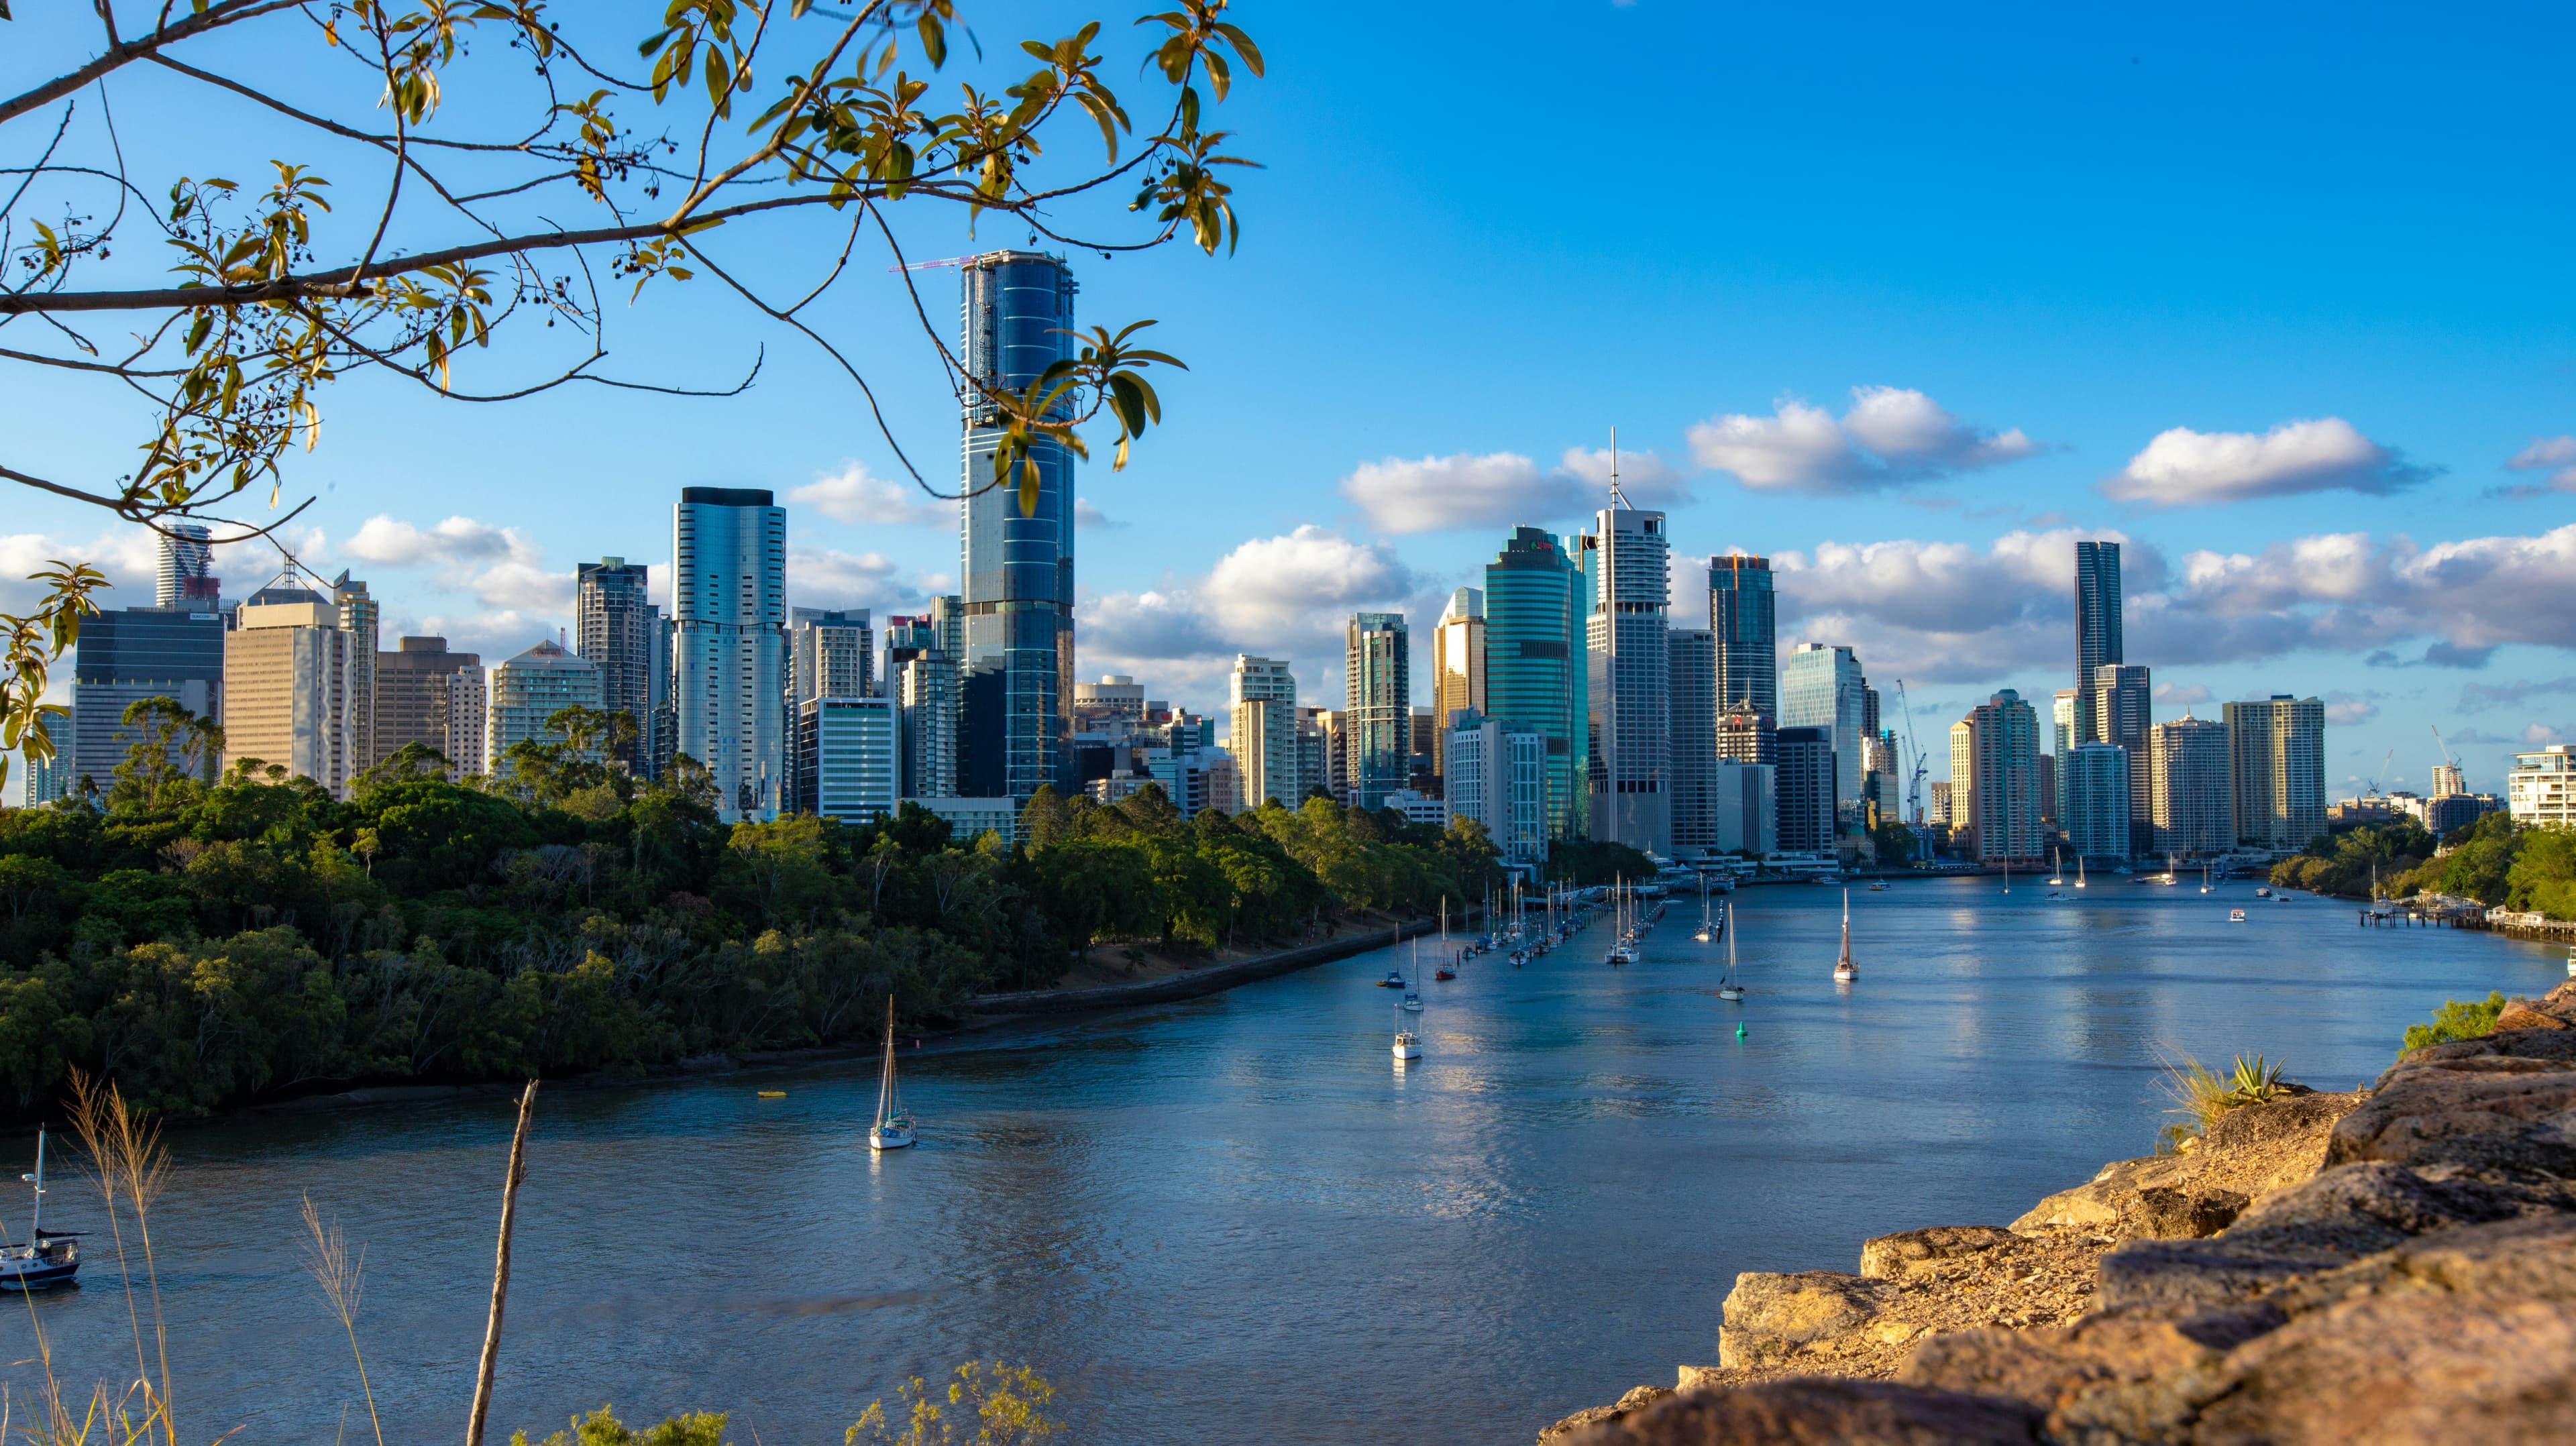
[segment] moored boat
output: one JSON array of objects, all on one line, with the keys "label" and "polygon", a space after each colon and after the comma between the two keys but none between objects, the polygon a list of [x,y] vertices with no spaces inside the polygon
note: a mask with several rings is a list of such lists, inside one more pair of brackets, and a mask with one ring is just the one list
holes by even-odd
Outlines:
[{"label": "moored boat", "polygon": [[0,1290],[33,1291],[74,1283],[79,1263],[77,1240],[81,1232],[52,1232],[41,1227],[47,1133],[40,1125],[35,1171],[21,1177],[34,1188],[30,1243],[0,1247]]},{"label": "moored boat", "polygon": [[879,1103],[869,1137],[871,1151],[883,1151],[909,1147],[915,1143],[916,1136],[912,1119],[902,1105],[897,1091],[894,1045],[894,999],[889,995]]}]

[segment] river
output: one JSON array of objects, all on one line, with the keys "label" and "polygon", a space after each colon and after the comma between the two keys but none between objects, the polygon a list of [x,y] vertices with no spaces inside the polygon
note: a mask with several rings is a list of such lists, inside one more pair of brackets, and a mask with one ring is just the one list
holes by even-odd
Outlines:
[{"label": "river", "polygon": [[[831,1443],[870,1400],[967,1358],[1026,1360],[1054,1380],[1077,1442],[1507,1442],[1686,1362],[1714,1363],[1720,1301],[1741,1269],[1851,1268],[1864,1236],[1936,1223],[2007,1222],[2041,1195],[2153,1146],[2160,1057],[2263,1051],[2318,1088],[2351,1088],[2388,1064],[2402,1031],[2447,998],[2544,991],[2564,975],[2554,950],[2473,932],[2356,929],[2350,904],[2098,880],[2085,892],[1986,878],[1907,882],[1851,896],[1858,986],[1830,982],[1840,893],[1823,887],[1756,888],[1737,895],[1745,1003],[1717,1001],[1712,950],[1690,940],[1695,903],[1681,900],[1630,969],[1601,965],[1602,929],[1519,971],[1492,955],[1426,990],[1423,1061],[1398,1069],[1389,1053],[1394,993],[1370,985],[1406,952],[1382,951],[1208,997],[906,1054],[904,1091],[923,1127],[918,1148],[873,1160],[863,1142],[876,1085],[873,1060],[539,1096],[491,1440],[612,1401],[629,1424],[686,1408],[731,1411],[736,1442]],[[182,1439],[370,1440],[346,1341],[304,1268],[298,1202],[305,1193],[367,1251],[359,1338],[391,1443],[459,1440],[485,1313],[509,1105],[474,1102],[242,1118],[173,1130],[176,1171],[153,1220]],[[39,1320],[67,1384],[131,1378],[134,1350],[107,1240],[91,1238],[83,1288],[6,1306],[8,1379],[23,1422]],[[96,1223],[97,1198],[66,1177],[49,1197],[58,1229]]]}]

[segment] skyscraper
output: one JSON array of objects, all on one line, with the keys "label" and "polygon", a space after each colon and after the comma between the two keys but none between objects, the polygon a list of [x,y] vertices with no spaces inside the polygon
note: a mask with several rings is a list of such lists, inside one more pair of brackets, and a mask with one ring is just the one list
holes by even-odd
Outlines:
[{"label": "skyscraper", "polygon": [[1974,856],[1982,861],[2033,859],[2040,855],[2036,713],[2013,689],[2003,689],[1975,708],[1952,729],[1952,803],[1954,832],[1963,826],[1971,833]]},{"label": "skyscraper", "polygon": [[635,730],[633,738],[619,756],[638,777],[651,776],[661,751],[653,738],[668,663],[659,607],[648,600],[648,571],[644,564],[629,564],[621,557],[603,557],[599,562],[576,565],[576,653],[599,669],[602,709],[628,714]]},{"label": "skyscraper", "polygon": [[2130,776],[2131,851],[2140,853],[2152,848],[2151,754],[2152,694],[2149,668],[2143,665],[2108,663],[2097,666],[2092,673],[2092,715],[2097,735],[2092,741],[2114,744],[2126,750]]},{"label": "skyscraper", "polygon": [[310,590],[290,585],[262,589],[236,611],[236,628],[222,635],[223,657],[221,719],[225,730],[224,769],[250,757],[311,779],[336,796],[344,796],[349,779],[364,766],[354,750],[353,639],[341,625],[342,609]]},{"label": "skyscraper", "polygon": [[[2077,730],[2076,689],[2055,689],[2052,702],[2050,754],[2061,761],[2067,758],[2078,743],[2087,740]],[[2066,773],[2062,763],[2054,771],[2050,815],[2062,821],[2068,811],[2064,790]]]},{"label": "skyscraper", "polygon": [[889,697],[824,693],[801,699],[797,705],[796,811],[858,824],[894,813],[900,804],[903,769],[902,705]]},{"label": "skyscraper", "polygon": [[1410,787],[1411,727],[1409,645],[1406,620],[1400,612],[1362,612],[1353,614],[1346,626],[1347,765],[1352,804],[1368,811],[1384,807],[1387,795]]},{"label": "skyscraper", "polygon": [[[55,726],[52,736],[59,752],[54,766],[67,791],[77,791],[79,778],[89,777],[102,793],[114,785],[114,773],[134,740],[121,722],[127,706],[146,698],[166,695],[194,714],[220,722],[227,633],[219,616],[211,611],[135,607],[97,612],[84,620],[73,658],[70,720]],[[181,761],[174,744],[172,762]]]},{"label": "skyscraper", "polygon": [[2231,851],[2236,839],[2229,775],[2228,728],[2215,720],[2197,720],[2187,713],[2183,719],[2156,725],[2151,732],[2151,783],[2153,848],[2160,851],[2206,855]]},{"label": "skyscraper", "polygon": [[369,594],[366,582],[351,580],[345,569],[333,584],[333,601],[338,611],[340,628],[350,635],[350,775],[369,767],[375,757],[375,662],[380,641],[380,605]]},{"label": "skyscraper", "polygon": [[1749,702],[1739,702],[1728,706],[1716,721],[1716,752],[1721,759],[1731,762],[1768,765],[1776,762],[1776,728],[1774,719]]},{"label": "skyscraper", "polygon": [[2104,665],[2124,662],[2123,615],[2120,543],[2080,540],[2076,545],[2076,603],[2077,657],[2075,675],[2077,741],[2116,741],[2106,736],[2094,712],[2095,701],[2094,670]]},{"label": "skyscraper", "polygon": [[1710,557],[1710,628],[1715,640],[1719,702],[1723,709],[1747,702],[1775,726],[1780,722],[1776,641],[1776,614],[1772,572],[1766,558],[1738,553]]},{"label": "skyscraper", "polygon": [[1307,784],[1300,776],[1299,732],[1294,681],[1286,661],[1238,654],[1230,680],[1231,724],[1230,752],[1236,765],[1240,802],[1244,809],[1258,808],[1264,801],[1276,801],[1289,808],[1300,807]]},{"label": "skyscraper", "polygon": [[1671,849],[1677,857],[1689,858],[1715,851],[1719,846],[1716,796],[1717,740],[1716,650],[1712,629],[1674,629],[1668,633],[1671,737]]},{"label": "skyscraper", "polygon": [[1006,796],[1025,801],[1041,784],[1071,785],[1070,693],[1074,652],[1075,463],[1069,448],[1051,439],[1033,441],[1028,460],[1039,478],[1033,508],[1022,512],[1019,469],[997,485],[992,464],[1007,418],[991,394],[1021,392],[1070,351],[1076,284],[1062,259],[1033,252],[995,251],[971,258],[962,266],[962,334],[959,356],[970,382],[964,419],[962,533],[963,667],[1002,664],[999,731]]},{"label": "skyscraper", "polygon": [[1866,680],[1852,648],[1810,642],[1799,644],[1782,664],[1780,678],[1781,726],[1827,728],[1835,753],[1835,795],[1838,813],[1845,823],[1856,817],[1862,798],[1864,763],[1861,746],[1866,718]]},{"label": "skyscraper", "polygon": [[451,777],[483,772],[485,716],[483,671],[477,654],[450,652],[444,636],[399,637],[396,650],[379,652],[376,662],[376,696],[375,763],[381,763],[410,743],[425,745],[449,761]]},{"label": "skyscraper", "polygon": [[1670,572],[1664,513],[1628,508],[1613,478],[1611,505],[1595,514],[1595,530],[1579,539],[1579,557],[1587,588],[1587,727],[1593,839],[1622,843],[1659,857],[1671,853],[1670,662],[1666,638]]},{"label": "skyscraper", "polygon": [[2326,830],[2323,766],[2324,709],[2320,699],[2277,695],[2263,701],[2227,703],[2224,710],[2230,749],[2231,802],[2238,842],[2276,850],[2297,850]]},{"label": "skyscraper", "polygon": [[1526,865],[1542,864],[1547,857],[1546,812],[1546,754],[1544,737],[1527,724],[1490,718],[1473,709],[1453,710],[1444,751],[1456,764],[1448,780],[1446,800],[1451,818],[1477,821],[1507,863]]},{"label": "skyscraper", "polygon": [[788,672],[791,695],[798,704],[819,697],[857,698],[875,695],[873,634],[868,610],[837,611],[798,607],[791,610],[788,627]]},{"label": "skyscraper", "polygon": [[217,612],[221,580],[211,575],[210,529],[202,524],[182,522],[155,524],[160,530],[154,604],[157,608]]},{"label": "skyscraper", "polygon": [[1798,853],[1832,851],[1835,846],[1836,817],[1834,744],[1829,728],[1794,726],[1777,729],[1774,777],[1777,848]]},{"label": "skyscraper", "polygon": [[2114,744],[2090,742],[2080,744],[2059,760],[2066,809],[2061,820],[2069,848],[2080,858],[2120,861],[2130,858],[2129,761],[2126,749]]},{"label": "skyscraper", "polygon": [[785,512],[767,490],[688,487],[674,510],[674,749],[705,764],[716,790],[718,815],[725,822],[773,820],[784,803],[779,790],[785,778],[784,551]]},{"label": "skyscraper", "polygon": [[890,616],[885,637],[886,677],[902,709],[903,797],[954,797],[958,791],[958,675],[954,658],[947,652],[935,616]]},{"label": "skyscraper", "polygon": [[1482,589],[1462,587],[1454,592],[1435,631],[1433,693],[1435,772],[1446,778],[1445,746],[1452,713],[1462,709],[1486,710],[1486,641],[1485,597]]},{"label": "skyscraper", "polygon": [[1518,527],[1486,570],[1486,710],[1490,716],[1528,724],[1544,736],[1548,782],[1548,830],[1551,838],[1586,838],[1589,828],[1586,611],[1581,574],[1556,536],[1535,527]]},{"label": "skyscraper", "polygon": [[558,711],[571,707],[600,709],[602,697],[601,670],[595,663],[568,651],[554,640],[542,640],[491,669],[485,747],[491,773],[498,778],[512,771],[509,749],[522,741],[543,745],[563,743],[566,735],[548,722]]}]

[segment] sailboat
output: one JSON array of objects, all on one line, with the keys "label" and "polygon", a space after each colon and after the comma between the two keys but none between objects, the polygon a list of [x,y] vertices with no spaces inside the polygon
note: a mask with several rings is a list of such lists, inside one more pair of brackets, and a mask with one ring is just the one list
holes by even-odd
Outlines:
[{"label": "sailboat", "polygon": [[1703,916],[1698,929],[1693,936],[1697,942],[1706,943],[1713,942],[1714,934],[1711,917],[1709,896],[1703,878],[1702,893]]},{"label": "sailboat", "polygon": [[1417,1035],[1406,1027],[1398,1014],[1392,1045],[1392,1057],[1399,1062],[1414,1060],[1422,1058]]},{"label": "sailboat", "polygon": [[1838,982],[1849,982],[1857,978],[1857,970],[1852,958],[1850,943],[1848,890],[1845,889],[1840,951],[1834,971],[1834,979]]},{"label": "sailboat", "polygon": [[1745,992],[1736,977],[1735,939],[1736,933],[1731,926],[1731,902],[1727,914],[1727,926],[1723,931],[1727,946],[1727,964],[1717,993],[1720,1000],[1741,1001]]},{"label": "sailboat", "polygon": [[2057,846],[2052,846],[2052,863],[2051,876],[2046,882],[2052,886],[2058,886],[2064,883],[2060,858],[2060,852]]},{"label": "sailboat", "polygon": [[2204,875],[2200,890],[2203,895],[2212,891],[2209,866],[2204,862]]},{"label": "sailboat", "polygon": [[2079,876],[2075,886],[2080,889],[2087,887],[2084,867],[2086,860],[2079,854]]},{"label": "sailboat", "polygon": [[[1406,1012],[1420,1012],[1422,1008],[1422,999],[1418,989],[1418,985],[1408,984],[1398,1007]],[[1412,965],[1409,976],[1413,979],[1419,979],[1418,938],[1413,943]]]},{"label": "sailboat", "polygon": [[890,994],[889,1000],[879,1103],[869,1139],[872,1150],[881,1151],[909,1147],[915,1143],[916,1137],[912,1119],[902,1106],[897,1089],[894,1044],[894,1000]]},{"label": "sailboat", "polygon": [[0,1248],[0,1290],[34,1291],[73,1281],[78,1268],[77,1232],[48,1232],[41,1227],[46,1133],[40,1125],[35,1172],[21,1177],[34,1187],[30,1243]]},{"label": "sailboat", "polygon": [[[2011,892],[2010,881],[2010,873],[2009,856],[2003,860],[2003,883],[2002,892],[2007,895]],[[1847,904],[1847,890],[1846,892],[1846,906]]]}]

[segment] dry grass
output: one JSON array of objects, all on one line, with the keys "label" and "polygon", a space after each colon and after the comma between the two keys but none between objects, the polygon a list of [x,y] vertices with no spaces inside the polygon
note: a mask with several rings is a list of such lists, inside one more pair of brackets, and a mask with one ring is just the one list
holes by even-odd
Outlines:
[{"label": "dry grass", "polygon": [[2285,1064],[2268,1063],[2263,1055],[2232,1057],[2229,1073],[2223,1077],[2189,1054],[2167,1059],[2161,1087],[2174,1104],[2168,1112],[2185,1117],[2181,1122],[2165,1127],[2158,1146],[2161,1153],[2174,1153],[2184,1140],[2200,1136],[2223,1115],[2241,1106],[2269,1102],[2292,1093],[2284,1078]]}]

